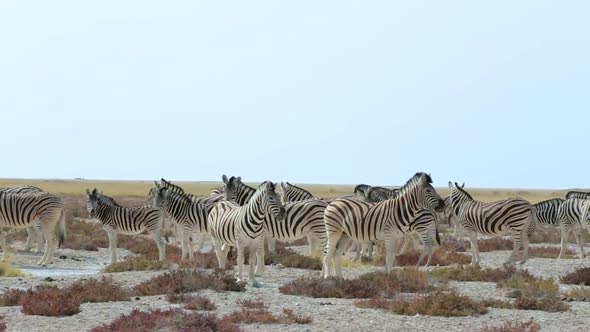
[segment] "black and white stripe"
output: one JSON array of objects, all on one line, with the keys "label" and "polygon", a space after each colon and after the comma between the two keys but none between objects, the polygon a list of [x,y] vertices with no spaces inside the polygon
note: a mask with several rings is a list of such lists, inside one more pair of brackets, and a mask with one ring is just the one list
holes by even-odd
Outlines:
[{"label": "black and white stripe", "polygon": [[457,218],[462,228],[470,239],[473,253],[471,264],[474,265],[479,263],[479,252],[477,244],[477,238],[478,234],[490,236],[502,236],[510,234],[514,243],[514,248],[506,263],[512,263],[516,258],[517,253],[522,243],[523,251],[523,256],[521,262],[524,263],[528,257],[528,241],[527,230],[533,218],[533,209],[531,204],[526,200],[519,198],[515,198],[492,202],[481,202],[473,199],[470,194],[465,191],[462,186],[449,182],[449,187],[451,190],[451,203],[453,207],[453,211]]},{"label": "black and white stripe", "polygon": [[157,244],[159,251],[159,259],[164,261],[165,255],[165,244],[161,232],[164,220],[164,212],[159,208],[152,206],[126,207],[114,206],[104,201],[104,196],[95,189],[91,192],[86,189],[87,199],[87,207],[90,217],[99,220],[103,225],[109,239],[109,247],[111,251],[111,260],[113,264],[117,259],[117,234],[124,234],[135,235],[147,231]]},{"label": "black and white stripe", "polygon": [[306,200],[311,199],[319,199],[319,197],[315,197],[308,191],[302,188],[292,184],[288,182],[280,182],[281,193],[280,195],[284,205],[291,202],[297,202]]},{"label": "black and white stripe", "polygon": [[207,217],[214,204],[203,204],[192,202],[189,197],[185,196],[184,194],[176,193],[166,188],[157,188],[154,193],[154,207],[162,208],[166,215],[178,225],[182,241],[182,254],[181,259],[186,259],[187,253],[191,262],[193,259],[193,252],[190,237],[192,233],[198,233],[201,235],[207,234]]},{"label": "black and white stripe", "polygon": [[[55,248],[65,240],[65,213],[62,201],[60,197],[45,192],[24,194],[0,192],[0,226],[14,228],[27,228],[33,226],[39,223],[45,238],[46,250],[38,265],[46,265],[53,262]],[[2,240],[6,255],[8,250],[5,238],[5,234],[2,234]]]},{"label": "black and white stripe", "polygon": [[568,193],[567,191],[565,198],[566,200],[571,198],[586,199],[590,199],[590,192],[578,191],[569,191]]},{"label": "black and white stripe", "polygon": [[584,240],[581,232],[586,226],[590,231],[590,224],[588,210],[590,206],[590,200],[575,198],[571,198],[566,200],[560,205],[558,213],[558,220],[561,231],[561,250],[558,259],[562,258],[565,252],[570,231],[574,233],[575,239],[580,249],[581,258],[585,257],[584,246]]},{"label": "black and white stripe", "polygon": [[[31,250],[34,237],[37,243],[36,253],[43,252],[44,248],[44,237],[42,232],[40,223],[38,222],[33,226],[31,226],[26,229],[27,233],[27,238],[25,246],[22,249],[22,251],[27,252]],[[0,188],[0,191],[8,193],[19,194],[40,193],[44,191],[38,187],[27,185],[22,186],[6,188]],[[5,243],[5,239],[1,239],[2,242]],[[3,247],[3,252],[5,249]]]},{"label": "black and white stripe", "polygon": [[[285,217],[285,210],[275,190],[274,184],[270,182],[263,182],[258,188],[246,205],[240,206],[232,202],[224,201],[217,203],[210,212],[208,218],[208,228],[218,260],[220,268],[225,268],[226,257],[230,247],[236,247],[238,252],[238,278],[242,281],[242,269],[244,262],[244,249],[249,248],[249,280],[251,284],[255,284],[254,275],[254,268],[257,259],[261,260],[263,255],[264,221],[266,215],[273,214],[279,221]],[[227,181],[226,186],[226,193],[233,198],[236,187],[231,185],[233,181]]]},{"label": "black and white stripe", "polygon": [[[364,242],[385,241],[386,253],[386,263],[385,268],[387,273],[395,263],[394,251],[396,238],[410,232],[410,225],[414,220],[418,211],[424,208],[443,208],[443,201],[431,185],[432,181],[431,177],[427,174],[419,172],[415,174],[400,190],[399,194],[396,198],[377,203],[364,202],[351,198],[338,198],[331,202],[326,209],[324,217],[328,239],[327,252],[324,262],[325,278],[332,274],[342,278],[341,265],[341,257],[350,240]],[[431,254],[433,248],[427,247],[429,243],[424,243],[426,249]],[[424,231],[423,227],[415,227],[415,231]],[[435,227],[435,217],[431,222],[430,227]],[[332,261],[334,265],[334,273],[332,271]]]},{"label": "black and white stripe", "polygon": [[559,209],[565,200],[561,198],[554,198],[539,202],[533,205],[533,220],[529,227],[528,235],[531,236],[533,232],[539,228],[539,226],[559,226]]}]

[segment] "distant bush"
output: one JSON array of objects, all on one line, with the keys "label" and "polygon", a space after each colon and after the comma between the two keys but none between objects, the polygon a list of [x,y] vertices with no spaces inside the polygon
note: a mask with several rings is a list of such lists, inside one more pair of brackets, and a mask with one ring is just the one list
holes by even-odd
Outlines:
[{"label": "distant bush", "polygon": [[281,248],[277,247],[275,253],[267,253],[265,256],[265,264],[269,265],[273,263],[277,264],[281,264],[286,267],[305,269],[316,270],[322,270],[322,262],[319,258],[315,257],[305,256],[297,253],[291,249],[285,248]]},{"label": "distant bush", "polygon": [[18,289],[10,289],[3,293],[0,297],[0,306],[18,306],[20,301],[21,297],[25,295],[27,292],[26,290]]},{"label": "distant bush", "polygon": [[108,324],[104,324],[93,329],[92,332],[112,332],[143,331],[147,332],[156,331],[172,331],[223,332],[234,332],[243,331],[240,327],[225,319],[220,319],[215,315],[196,312],[186,312],[178,308],[173,309],[163,310],[159,309],[147,312],[142,312],[136,309],[127,315],[123,315],[112,322]]},{"label": "distant bush", "polygon": [[510,288],[514,289],[512,296],[516,298],[515,305],[517,309],[532,310],[539,310],[553,312],[565,311],[569,310],[569,305],[561,301],[559,291],[559,287],[553,279],[532,278],[526,278],[522,276],[514,275],[508,279],[497,282],[497,287],[502,288]]},{"label": "distant bush", "polygon": [[80,312],[80,298],[71,296],[67,293],[63,291],[56,286],[40,286],[33,290],[29,290],[20,298],[19,303],[22,307],[22,312],[27,315],[56,316],[70,316]]},{"label": "distant bush", "polygon": [[573,272],[567,274],[559,278],[561,283],[566,284],[583,285],[590,286],[590,267],[585,267],[581,268],[578,268]]},{"label": "distant bush", "polygon": [[0,277],[25,277],[27,274],[18,269],[13,267],[9,263],[5,262],[0,262]]},{"label": "distant bush", "polygon": [[481,252],[488,252],[500,250],[513,250],[513,243],[511,239],[496,237],[491,238],[483,239],[478,240],[478,250]]},{"label": "distant bush", "polygon": [[[529,257],[547,258],[551,258],[553,259],[557,258],[560,252],[560,248],[556,247],[529,247]],[[576,253],[570,249],[566,249],[564,258],[575,258]]]},{"label": "distant bush", "polygon": [[534,276],[530,274],[527,270],[518,270],[513,265],[505,268],[495,268],[497,269],[487,268],[483,269],[478,266],[452,266],[452,267],[436,269],[430,272],[431,276],[439,280],[473,281],[496,282],[502,281],[514,276],[518,276],[529,279],[534,279]]},{"label": "distant bush", "polygon": [[110,273],[118,272],[137,271],[142,271],[159,270],[166,269],[170,267],[170,263],[166,261],[152,260],[139,256],[128,256],[121,261],[111,264],[106,267],[104,271]]},{"label": "distant bush", "polygon": [[407,315],[412,316],[417,314],[433,316],[443,316],[447,317],[464,316],[468,316],[484,314],[488,311],[484,303],[474,300],[466,296],[460,295],[453,291],[437,291],[434,293],[423,296],[417,296],[408,300],[391,300],[381,299],[359,300],[355,301],[354,305],[361,308],[371,308],[380,309],[402,315]]},{"label": "distant bush", "polygon": [[590,288],[576,287],[571,289],[570,289],[562,294],[563,298],[569,301],[590,301]]},{"label": "distant bush", "polygon": [[224,318],[234,323],[239,323],[250,324],[254,323],[265,324],[310,324],[313,320],[310,316],[306,316],[294,313],[294,311],[287,309],[283,309],[282,314],[278,316],[275,315],[270,312],[268,306],[259,300],[254,301],[250,300],[243,300],[238,301],[238,305],[242,308],[229,314]]},{"label": "distant bush", "polygon": [[194,291],[202,289],[210,289],[222,291],[245,291],[245,284],[237,282],[235,278],[222,272],[218,272],[207,274],[196,270],[178,269],[155,277],[138,285],[133,288],[132,293],[139,296],[148,295],[154,295],[174,293],[181,293]]},{"label": "distant bush", "polygon": [[505,321],[502,325],[493,327],[487,326],[480,330],[482,332],[537,332],[541,330],[540,324],[531,319],[531,320],[525,322]]}]

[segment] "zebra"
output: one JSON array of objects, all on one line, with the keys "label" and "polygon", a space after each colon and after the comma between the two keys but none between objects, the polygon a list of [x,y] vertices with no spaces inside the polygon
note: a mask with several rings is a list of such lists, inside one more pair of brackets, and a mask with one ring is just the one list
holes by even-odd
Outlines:
[{"label": "zebra", "polygon": [[87,208],[90,218],[97,219],[103,224],[103,228],[106,232],[109,239],[109,246],[111,253],[111,263],[117,262],[117,234],[127,234],[132,235],[139,234],[147,230],[158,246],[159,252],[159,260],[162,261],[165,257],[165,244],[162,238],[161,230],[164,220],[164,213],[161,209],[151,206],[127,207],[114,206],[103,201],[104,196],[95,187],[92,192],[86,188],[87,200]]},{"label": "zebra", "polygon": [[518,251],[522,243],[523,253],[521,263],[525,263],[528,257],[528,241],[527,230],[533,218],[533,206],[527,201],[520,198],[514,198],[491,202],[481,202],[473,199],[469,193],[464,190],[464,183],[461,187],[455,182],[454,186],[449,181],[450,194],[453,211],[457,218],[462,228],[470,239],[472,251],[472,258],[471,265],[475,265],[479,263],[479,252],[477,244],[477,235],[480,234],[491,236],[503,236],[510,233],[514,244],[512,252],[505,264],[511,264],[515,259]]},{"label": "zebra", "polygon": [[[225,190],[226,200],[232,200],[239,205],[242,206],[246,205],[254,195],[257,190],[245,184],[241,181],[241,177],[232,177],[228,179],[224,173],[221,178],[225,185]],[[228,192],[228,186],[231,187],[231,192]],[[235,183],[235,186],[230,184]]]},{"label": "zebra", "polygon": [[554,198],[546,200],[533,204],[533,220],[529,226],[528,235],[530,237],[539,225],[544,225],[559,226],[559,209],[565,200],[561,198]]},{"label": "zebra", "polygon": [[[31,249],[34,237],[36,238],[37,246],[36,253],[42,252],[44,250],[43,235],[39,221],[33,226],[31,226],[26,229],[27,233],[27,238],[26,243],[22,250],[22,251],[27,252]],[[20,186],[9,188],[0,188],[0,191],[8,193],[19,194],[40,193],[45,191],[37,187],[29,185]]]},{"label": "zebra", "polygon": [[[182,194],[189,198],[193,202],[200,204],[214,204],[224,199],[224,195],[223,192],[219,192],[215,188],[210,195],[206,196],[202,196],[186,193],[183,188],[168,181],[162,178],[161,179],[161,184],[154,181],[156,189],[161,187],[166,188],[177,194]],[[150,196],[153,197],[153,193],[150,192]]]},{"label": "zebra", "polygon": [[312,199],[320,199],[319,197],[315,197],[308,191],[302,188],[292,184],[288,182],[281,182],[280,184],[281,192],[280,196],[282,200],[283,204],[284,204]]},{"label": "zebra", "polygon": [[[249,248],[249,271],[248,278],[251,285],[256,283],[254,277],[255,273],[254,266],[265,263],[256,264],[256,260],[262,261],[264,248],[263,244],[264,236],[264,219],[266,215],[272,214],[279,220],[283,220],[285,216],[285,210],[277,194],[273,183],[266,181],[259,186],[247,204],[240,206],[234,202],[224,201],[217,203],[207,217],[208,227],[220,268],[225,268],[226,257],[230,246],[236,247],[238,252],[237,262],[238,266],[237,270],[238,280],[242,280],[242,269],[244,262],[244,249]],[[226,197],[234,197],[236,187],[232,186],[236,181],[227,181],[226,186]]]},{"label": "zebra", "polygon": [[[65,212],[62,200],[58,196],[43,192],[24,194],[19,194],[4,192],[0,192],[0,226],[15,228],[25,228],[39,223],[45,238],[46,245],[46,249],[43,256],[37,264],[44,266],[52,263],[54,259],[54,253],[56,246],[61,245],[66,237]],[[5,234],[3,233],[1,239],[5,257],[8,252]]]},{"label": "zebra", "polygon": [[566,194],[565,198],[566,200],[571,198],[586,199],[590,199],[590,192],[576,191],[568,191]]},{"label": "zebra", "polygon": [[200,234],[207,234],[207,217],[214,204],[203,204],[192,202],[189,197],[182,194],[176,193],[166,188],[157,188],[154,193],[153,200],[154,206],[162,209],[166,213],[168,217],[175,221],[180,228],[180,232],[182,241],[182,252],[181,259],[185,259],[188,252],[189,261],[193,261],[193,253],[190,238],[191,233],[196,232]]},{"label": "zebra", "polygon": [[[378,203],[363,202],[352,198],[338,198],[331,202],[325,210],[324,218],[328,237],[327,252],[324,258],[324,277],[327,278],[332,274],[340,278],[342,277],[341,266],[341,256],[350,240],[364,242],[385,240],[386,258],[385,271],[389,272],[395,263],[394,252],[396,237],[410,232],[410,224],[416,220],[417,212],[424,208],[442,208],[444,203],[438,194],[431,185],[432,179],[428,174],[420,172],[414,175],[400,190],[399,194],[396,198]],[[430,257],[433,252],[428,243],[423,243]],[[436,218],[433,218],[428,226],[436,228]],[[422,226],[412,230],[424,232],[426,228]],[[330,270],[332,261],[334,265],[334,271]]]},{"label": "zebra", "polygon": [[561,250],[558,259],[561,259],[565,253],[568,239],[570,232],[573,232],[577,243],[580,248],[580,253],[582,258],[585,258],[584,247],[584,240],[580,233],[580,232],[584,227],[584,222],[589,229],[590,222],[588,220],[588,208],[590,205],[590,201],[588,200],[577,198],[571,198],[564,201],[560,206],[558,212],[558,220],[561,231]]}]

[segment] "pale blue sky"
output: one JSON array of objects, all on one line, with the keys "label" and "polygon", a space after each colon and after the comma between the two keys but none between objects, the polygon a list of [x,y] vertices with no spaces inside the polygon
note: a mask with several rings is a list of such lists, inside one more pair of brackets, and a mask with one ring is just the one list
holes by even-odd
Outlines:
[{"label": "pale blue sky", "polygon": [[2,115],[2,159],[0,177],[132,179],[219,180],[221,173],[240,175],[247,181],[271,180],[310,183],[341,183],[400,184],[420,169],[432,173],[436,185],[445,186],[448,180],[466,182],[468,186],[547,188],[590,187],[588,143],[590,111],[590,4],[586,1],[346,1],[22,1],[0,1],[0,111]]}]

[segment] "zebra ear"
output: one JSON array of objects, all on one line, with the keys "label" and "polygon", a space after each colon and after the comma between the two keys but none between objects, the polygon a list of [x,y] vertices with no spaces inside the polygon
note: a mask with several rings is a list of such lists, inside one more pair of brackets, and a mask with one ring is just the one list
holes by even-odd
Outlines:
[{"label": "zebra ear", "polygon": [[238,176],[236,179],[237,184],[238,183],[241,183],[241,176]]},{"label": "zebra ear", "polygon": [[453,185],[451,181],[448,182],[448,187],[451,189],[453,189]]},{"label": "zebra ear", "polygon": [[89,189],[86,189],[86,192],[87,196],[91,196],[91,193]]},{"label": "zebra ear", "polygon": [[228,179],[226,175],[224,174],[223,173],[222,178],[223,183],[227,183],[226,184],[228,183]]},{"label": "zebra ear", "polygon": [[462,190],[465,186],[465,182],[463,182],[461,186]]}]

